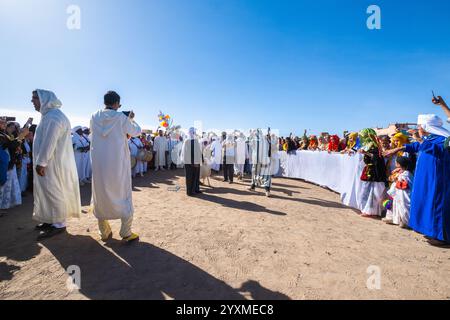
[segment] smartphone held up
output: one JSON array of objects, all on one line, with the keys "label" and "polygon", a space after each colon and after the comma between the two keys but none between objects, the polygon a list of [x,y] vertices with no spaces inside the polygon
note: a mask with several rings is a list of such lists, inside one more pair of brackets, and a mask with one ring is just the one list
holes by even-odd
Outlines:
[{"label": "smartphone held up", "polygon": [[436,97],[436,96],[433,90],[432,91],[432,97],[433,95],[432,102],[437,105],[438,105],[442,103],[442,98],[439,96]]}]

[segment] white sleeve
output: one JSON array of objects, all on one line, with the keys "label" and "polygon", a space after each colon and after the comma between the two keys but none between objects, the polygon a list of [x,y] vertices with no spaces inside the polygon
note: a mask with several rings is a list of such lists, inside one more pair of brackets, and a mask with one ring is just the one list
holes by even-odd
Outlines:
[{"label": "white sleeve", "polygon": [[40,129],[42,134],[41,137],[46,139],[42,142],[34,160],[36,164],[42,167],[47,167],[49,162],[54,156],[58,140],[59,140],[62,128],[60,123],[54,119],[46,119],[44,123],[41,123],[42,128]]},{"label": "white sleeve", "polygon": [[182,165],[183,164],[185,164],[185,159],[187,144],[186,145],[187,140],[184,140],[182,146],[180,150],[180,156]]},{"label": "white sleeve", "polygon": [[391,186],[387,192],[388,195],[392,197],[394,197],[396,193],[396,184],[394,181]]},{"label": "white sleeve", "polygon": [[128,118],[124,116],[125,118],[124,125],[123,123],[124,132],[125,136],[127,134],[131,136],[132,137],[136,137],[140,135],[141,133],[141,129],[139,125],[132,119]]}]

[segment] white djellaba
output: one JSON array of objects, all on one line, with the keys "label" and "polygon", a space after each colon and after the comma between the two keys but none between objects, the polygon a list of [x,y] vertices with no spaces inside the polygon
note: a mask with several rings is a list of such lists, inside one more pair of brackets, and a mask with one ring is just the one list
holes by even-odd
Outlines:
[{"label": "white djellaba", "polygon": [[93,213],[97,219],[102,220],[131,219],[134,212],[132,200],[132,189],[131,170],[130,151],[128,145],[127,135],[134,137],[141,135],[141,129],[138,124],[121,112],[106,109],[99,111],[92,116],[90,127],[92,131],[91,136],[92,185],[92,197]]},{"label": "white djellaba", "polygon": [[248,154],[246,146],[246,142],[245,137],[243,133],[240,133],[236,141],[236,155],[235,170],[235,174],[237,174],[242,180],[244,173],[244,167]]},{"label": "white djellaba", "polygon": [[80,150],[88,146],[88,144],[82,136],[77,133],[77,131],[82,129],[81,125],[76,127],[72,129],[72,142],[74,150],[75,160],[80,185],[84,185],[84,183],[86,176],[86,166],[87,164],[84,151]]},{"label": "white djellaba", "polygon": [[212,152],[211,165],[212,170],[218,171],[220,170],[220,166],[222,163],[222,146],[220,141],[218,137],[213,135],[212,140],[211,148]]},{"label": "white djellaba", "polygon": [[60,109],[62,105],[53,92],[42,90],[36,90],[41,104],[40,112],[42,115],[41,121],[36,130],[33,147],[33,167],[35,171],[37,166],[46,167],[45,176],[34,175],[34,206],[33,219],[42,223],[55,224],[64,224],[69,216],[79,218],[81,210],[81,205],[78,178],[71,138],[71,126],[69,120]]},{"label": "white djellaba", "polygon": [[158,171],[159,169],[164,170],[163,166],[167,165],[166,164],[166,151],[168,151],[168,147],[167,138],[163,136],[158,135],[154,140],[154,145],[152,150],[156,152],[155,159],[155,167],[156,167],[155,171]]}]

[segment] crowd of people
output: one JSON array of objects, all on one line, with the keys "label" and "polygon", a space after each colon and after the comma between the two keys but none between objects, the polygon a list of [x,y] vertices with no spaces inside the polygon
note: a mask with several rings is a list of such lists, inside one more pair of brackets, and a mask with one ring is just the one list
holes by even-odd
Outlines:
[{"label": "crowd of people", "polygon": [[[412,229],[425,235],[433,245],[441,245],[450,243],[450,171],[449,132],[443,126],[443,121],[436,115],[419,115],[416,129],[406,131],[399,129],[391,136],[378,136],[375,130],[369,128],[356,132],[345,132],[342,138],[327,133],[298,137],[279,138],[274,134],[257,129],[246,134],[236,131],[222,134],[198,132],[192,127],[186,135],[178,130],[159,131],[155,134],[144,133],[134,119],[134,113],[120,112],[120,96],[111,90],[104,97],[105,107],[92,116],[89,128],[79,126],[71,129],[69,121],[60,109],[62,104],[51,91],[35,90],[31,101],[42,116],[39,126],[33,126],[31,118],[22,128],[17,122],[0,119],[0,153],[1,167],[0,208],[4,210],[21,204],[25,190],[34,190],[34,218],[41,223],[37,227],[41,240],[65,231],[67,217],[78,217],[81,210],[79,186],[92,182],[92,210],[98,221],[101,238],[106,241],[113,235],[108,220],[122,219],[120,235],[125,241],[135,241],[139,236],[131,231],[134,210],[132,202],[132,178],[144,176],[149,170],[166,170],[184,168],[186,175],[186,192],[188,196],[195,196],[202,193],[199,187],[214,173],[223,172],[223,181],[233,184],[235,178],[242,181],[246,175],[252,179],[248,189],[253,192],[258,186],[264,188],[266,197],[270,197],[272,178],[279,171],[279,151],[285,151],[289,154],[308,150],[352,155],[360,153],[365,165],[361,177],[362,217],[380,218],[386,223]],[[450,110],[442,97],[433,98],[433,103],[440,106],[450,120]]]},{"label": "crowd of people", "polygon": [[[410,130],[402,130],[396,127],[396,132],[391,135],[378,135],[374,129],[367,128],[358,132],[345,132],[342,137],[325,133],[318,135],[308,135],[306,130],[301,138],[292,136],[279,138],[279,150],[293,155],[298,151],[307,151],[350,154],[362,154],[365,166],[361,175],[361,199],[362,203],[361,216],[372,218],[382,218],[383,222],[414,230],[426,236],[432,245],[447,245],[450,241],[450,154],[449,143],[450,132],[443,127],[444,121],[439,117],[433,114],[418,116],[417,127]],[[442,97],[434,97],[432,103],[441,106],[450,123],[450,110]]]},{"label": "crowd of people", "polygon": [[252,191],[258,186],[263,186],[269,196],[271,181],[269,171],[270,159],[276,155],[276,138],[263,135],[262,130],[255,130],[252,134],[253,153],[249,153],[242,135],[237,142],[231,134],[216,147],[219,140],[216,135],[201,138],[192,127],[187,135],[159,131],[157,136],[142,133],[140,126],[134,121],[134,113],[119,112],[121,98],[115,91],[108,92],[104,97],[105,108],[92,115],[89,128],[77,127],[71,128],[69,120],[61,110],[62,103],[52,91],[36,90],[32,93],[32,102],[36,110],[42,114],[39,126],[31,126],[32,118],[21,128],[18,123],[2,118],[0,123],[1,151],[1,177],[0,198],[2,209],[8,209],[21,204],[23,192],[28,188],[33,191],[34,202],[33,219],[39,222],[35,229],[39,232],[38,241],[66,231],[66,222],[69,217],[79,217],[81,212],[80,187],[86,183],[92,183],[92,211],[98,222],[101,237],[105,242],[113,235],[108,220],[122,220],[120,235],[124,241],[134,241],[140,237],[132,231],[133,212],[132,195],[132,177],[142,176],[152,165],[156,171],[184,167],[186,172],[186,191],[189,197],[200,194],[200,178],[209,178],[212,166],[216,164],[215,171],[225,167],[225,180],[233,183],[234,169],[238,170],[238,176],[243,177],[245,161],[254,158],[252,170],[253,178],[251,187]]}]

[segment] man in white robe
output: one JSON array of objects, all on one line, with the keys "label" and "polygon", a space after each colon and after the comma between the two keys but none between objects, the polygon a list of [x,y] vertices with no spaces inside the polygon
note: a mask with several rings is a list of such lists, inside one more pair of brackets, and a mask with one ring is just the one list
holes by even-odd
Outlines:
[{"label": "man in white robe", "polygon": [[202,193],[200,190],[200,168],[202,161],[202,149],[199,141],[196,136],[196,128],[189,128],[189,137],[184,141],[182,149],[182,158],[185,165],[186,181],[186,189],[187,195],[191,197]]},{"label": "man in white robe", "polygon": [[[147,136],[146,133],[142,133],[140,139],[139,139],[141,143],[143,149],[147,152],[149,151],[149,145],[150,145],[147,140]],[[149,162],[143,161],[142,164],[142,170],[144,174],[146,174],[148,170]]]},{"label": "man in white robe", "polygon": [[220,166],[222,163],[222,145],[217,136],[213,136],[212,139],[213,141],[211,145],[212,154],[211,165],[211,169],[217,172],[221,171],[220,170]]},{"label": "man in white robe", "polygon": [[156,153],[155,156],[155,171],[162,170],[164,170],[164,166],[166,165],[166,151],[168,151],[168,145],[166,137],[164,137],[163,132],[161,129],[158,136],[154,138],[154,144],[153,149]]},{"label": "man in white robe", "polygon": [[250,142],[250,146],[252,150],[251,158],[252,166],[252,183],[250,189],[253,192],[257,186],[264,187],[266,196],[270,197],[271,186],[272,184],[271,178],[273,174],[273,162],[278,152],[277,139],[270,136],[265,136],[259,128],[258,130],[251,135]]},{"label": "man in white robe", "polygon": [[139,159],[139,154],[144,148],[144,147],[141,141],[138,137],[131,137],[128,143],[130,151],[131,156],[132,156],[136,158],[136,165],[132,170],[132,177],[134,178],[138,175],[142,177],[144,176],[144,163],[143,161]]},{"label": "man in white robe", "polygon": [[168,147],[168,155],[167,159],[168,165],[168,169],[172,170],[176,169],[176,159],[174,159],[172,155],[177,144],[178,144],[178,140],[176,138],[176,134],[173,132],[169,134],[167,139]]},{"label": "man in white robe", "polygon": [[177,169],[183,169],[184,167],[183,159],[182,158],[182,154],[183,150],[182,150],[184,142],[183,141],[183,137],[177,135],[176,142],[171,153],[171,160],[175,165]]},{"label": "man in white robe", "polygon": [[235,139],[234,134],[228,134],[225,139],[222,143],[222,155],[223,153],[222,161],[224,178],[223,182],[229,182],[231,185],[234,181],[234,166],[236,162],[236,155],[237,151],[236,149],[237,147]]},{"label": "man in white robe", "polygon": [[32,102],[36,110],[42,114],[41,122],[36,130],[33,146],[33,166],[37,174],[34,178],[34,204],[33,219],[42,223],[35,228],[40,231],[38,241],[66,231],[66,221],[68,217],[80,217],[81,205],[77,171],[75,161],[71,137],[71,128],[69,120],[60,109],[62,105],[53,92],[42,90],[37,90],[33,92]]},{"label": "man in white robe", "polygon": [[244,176],[244,168],[246,160],[246,144],[245,137],[243,133],[240,133],[236,141],[236,159],[234,169],[236,174],[238,178],[238,180],[243,180]]},{"label": "man in white robe", "polygon": [[89,147],[86,153],[85,154],[85,163],[86,161],[85,168],[85,181],[86,183],[90,183],[90,182],[92,175],[91,156],[90,155],[90,132],[89,128],[85,127],[83,127],[83,137],[85,140],[88,147]]},{"label": "man in white robe", "polygon": [[127,135],[133,137],[141,135],[141,129],[135,121],[133,112],[128,116],[121,112],[116,111],[120,108],[120,96],[111,90],[104,96],[105,108],[92,115],[91,122],[91,139],[92,177],[92,200],[93,212],[98,221],[101,238],[105,241],[112,237],[112,230],[107,220],[121,220],[120,236],[127,242],[136,240],[140,237],[131,231],[134,210],[132,200],[132,189],[130,151],[128,145]]},{"label": "man in white robe", "polygon": [[85,177],[86,171],[86,159],[85,155],[87,150],[88,145],[83,137],[82,126],[78,126],[72,129],[72,142],[74,150],[75,160],[80,185],[83,186],[85,182],[86,176]]}]

